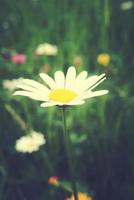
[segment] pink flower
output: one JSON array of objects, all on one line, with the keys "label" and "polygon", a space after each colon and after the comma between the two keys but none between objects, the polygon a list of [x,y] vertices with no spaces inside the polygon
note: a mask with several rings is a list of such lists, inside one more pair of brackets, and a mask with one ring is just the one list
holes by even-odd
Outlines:
[{"label": "pink flower", "polygon": [[48,182],[50,185],[59,186],[59,181],[57,176],[51,176],[50,178],[49,176]]},{"label": "pink flower", "polygon": [[11,56],[11,59],[14,64],[24,64],[26,61],[26,55],[25,55],[21,53],[17,53],[19,54],[15,54]]},{"label": "pink flower", "polygon": [[82,60],[81,56],[76,56],[73,61],[74,65],[79,66],[82,64]]}]

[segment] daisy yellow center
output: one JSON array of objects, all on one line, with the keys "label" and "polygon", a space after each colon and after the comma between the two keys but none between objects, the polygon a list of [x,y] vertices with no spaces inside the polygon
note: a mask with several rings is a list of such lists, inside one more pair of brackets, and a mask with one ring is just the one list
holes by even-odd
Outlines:
[{"label": "daisy yellow center", "polygon": [[26,146],[29,148],[30,148],[30,149],[35,147],[35,144],[34,143],[30,143]]},{"label": "daisy yellow center", "polygon": [[58,89],[51,91],[49,95],[50,100],[58,102],[67,103],[74,99],[77,95],[74,91],[67,89]]}]

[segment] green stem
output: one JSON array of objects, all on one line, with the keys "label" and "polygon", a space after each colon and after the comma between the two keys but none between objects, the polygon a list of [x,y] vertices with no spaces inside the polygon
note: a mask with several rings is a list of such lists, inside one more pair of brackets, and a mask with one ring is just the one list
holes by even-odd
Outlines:
[{"label": "green stem", "polygon": [[45,164],[47,169],[49,173],[49,176],[52,176],[54,173],[54,171],[51,163],[49,159],[49,157],[47,153],[48,152],[42,151],[42,156],[44,159]]},{"label": "green stem", "polygon": [[25,122],[24,121],[16,112],[9,104],[6,104],[5,107],[6,110],[10,113],[13,118],[18,124],[19,126],[20,124],[21,129],[25,131],[27,130],[27,127]]},{"label": "green stem", "polygon": [[72,187],[74,195],[74,199],[77,200],[78,200],[77,191],[76,185],[74,177],[74,168],[73,164],[72,153],[71,148],[69,142],[69,137],[67,133],[66,122],[65,109],[66,109],[63,105],[62,109],[63,123],[63,130],[64,138],[64,142],[66,153],[68,164],[70,174],[70,178],[72,183]]}]

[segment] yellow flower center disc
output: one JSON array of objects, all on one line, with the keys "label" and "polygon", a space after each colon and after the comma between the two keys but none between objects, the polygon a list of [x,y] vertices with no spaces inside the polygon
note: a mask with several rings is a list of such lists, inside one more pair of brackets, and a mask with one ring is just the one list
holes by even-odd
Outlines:
[{"label": "yellow flower center disc", "polygon": [[[78,200],[92,200],[92,198],[86,194],[79,192],[78,193]],[[66,200],[74,200],[75,199],[73,194],[71,197]]]},{"label": "yellow flower center disc", "polygon": [[51,91],[49,95],[50,100],[58,102],[66,103],[74,99],[77,95],[75,92],[68,89],[58,89]]},{"label": "yellow flower center disc", "polygon": [[100,54],[97,59],[99,64],[106,65],[108,65],[110,61],[110,56],[109,55],[104,53],[105,54]]}]

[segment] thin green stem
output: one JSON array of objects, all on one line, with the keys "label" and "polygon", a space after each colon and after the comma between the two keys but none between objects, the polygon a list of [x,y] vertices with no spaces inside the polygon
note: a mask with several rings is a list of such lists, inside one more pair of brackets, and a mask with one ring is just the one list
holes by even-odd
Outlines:
[{"label": "thin green stem", "polygon": [[49,159],[49,157],[46,151],[42,151],[42,156],[44,159],[45,164],[47,169],[49,173],[49,176],[52,176],[54,172],[52,165]]},{"label": "thin green stem", "polygon": [[6,110],[10,113],[13,118],[18,124],[19,126],[20,124],[21,129],[25,131],[27,130],[27,127],[25,122],[24,121],[16,112],[9,104],[6,104],[5,107]]},{"label": "thin green stem", "polygon": [[63,125],[64,142],[66,153],[68,164],[70,174],[70,178],[72,183],[72,187],[74,195],[74,199],[77,200],[78,200],[77,191],[75,180],[74,175],[74,170],[73,161],[71,147],[69,141],[69,137],[67,133],[66,122],[65,108],[66,109],[63,105],[62,109]]}]

